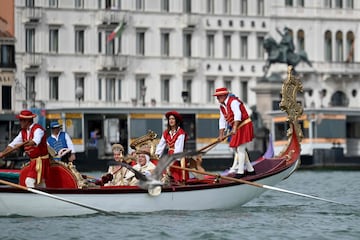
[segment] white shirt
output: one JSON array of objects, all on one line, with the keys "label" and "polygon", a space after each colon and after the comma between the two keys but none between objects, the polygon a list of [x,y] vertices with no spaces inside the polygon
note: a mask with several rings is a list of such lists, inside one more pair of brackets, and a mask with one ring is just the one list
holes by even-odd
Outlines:
[{"label": "white shirt", "polygon": [[[175,142],[174,147],[174,153],[176,153],[183,152],[184,148],[185,134],[180,134]],[[166,145],[166,141],[163,135],[162,136],[159,142],[159,143],[156,148],[155,154],[159,155],[161,157],[167,144]]]},{"label": "white shirt", "polygon": [[[64,134],[65,132],[65,138],[67,146],[67,148],[71,150],[71,153],[75,153],[75,149],[72,141],[69,135],[69,133],[68,135],[65,131]],[[58,135],[51,134],[51,137],[55,138],[57,142],[59,137],[59,136],[62,131],[59,131]]]},{"label": "white shirt", "polygon": [[[34,131],[34,134],[33,139],[26,139],[28,140],[32,140],[34,143],[35,141],[36,147],[41,141],[41,140],[45,133],[42,129],[38,128]],[[10,147],[14,148],[15,146],[24,142],[22,138],[21,130],[19,133],[9,145]],[[35,123],[33,123],[27,130],[27,135],[29,138],[30,132]]]},{"label": "white shirt", "polygon": [[[233,102],[232,100],[230,107],[232,111],[234,114],[234,121],[240,121],[241,119],[240,102],[235,100]],[[220,109],[219,127],[219,129],[225,129],[227,126],[227,122],[221,110]],[[225,103],[220,105],[227,111],[227,107],[226,106],[229,99],[229,97],[227,97],[224,102]]]}]

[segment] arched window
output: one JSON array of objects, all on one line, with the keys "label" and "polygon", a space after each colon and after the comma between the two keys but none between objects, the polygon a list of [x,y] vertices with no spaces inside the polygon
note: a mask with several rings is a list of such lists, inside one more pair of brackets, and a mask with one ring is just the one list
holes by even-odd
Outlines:
[{"label": "arched window", "polygon": [[325,34],[324,39],[325,45],[324,43],[325,48],[324,50],[325,56],[324,54],[325,61],[330,62],[332,61],[332,40],[331,31],[326,31]]},{"label": "arched window", "polygon": [[305,34],[303,30],[299,30],[297,33],[297,46],[299,51],[301,50],[305,50],[305,44],[304,37],[305,39]]},{"label": "arched window", "polygon": [[336,55],[335,57],[337,62],[342,62],[344,59],[343,55],[344,51],[343,48],[344,50],[343,43],[343,33],[340,31],[339,30],[336,34]]},{"label": "arched window", "polygon": [[336,91],[331,97],[331,103],[330,101],[331,106],[336,107],[347,107],[349,103],[349,101],[345,93],[341,91]]},{"label": "arched window", "polygon": [[354,33],[351,31],[349,31],[346,36],[346,62],[354,62]]}]

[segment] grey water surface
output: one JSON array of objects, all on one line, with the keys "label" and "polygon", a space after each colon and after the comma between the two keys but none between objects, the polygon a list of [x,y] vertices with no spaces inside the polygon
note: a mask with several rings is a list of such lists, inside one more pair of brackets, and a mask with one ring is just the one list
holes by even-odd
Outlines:
[{"label": "grey water surface", "polygon": [[[14,217],[0,217],[0,240],[59,239],[81,239],[92,240],[121,239],[235,239],[335,239],[360,239],[360,171],[320,171],[298,170],[289,178],[280,183],[277,187],[344,203],[347,205],[340,205],[269,190],[259,197],[248,204],[231,209],[200,211],[168,211],[149,213],[129,214],[122,214],[118,216],[106,216],[97,214],[75,217],[38,218],[13,216]],[[194,199],[195,203],[202,199]]]}]

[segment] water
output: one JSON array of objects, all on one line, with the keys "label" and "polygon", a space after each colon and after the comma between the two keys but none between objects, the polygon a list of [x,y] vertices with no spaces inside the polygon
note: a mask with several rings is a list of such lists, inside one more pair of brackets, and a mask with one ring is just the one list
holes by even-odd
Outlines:
[{"label": "water", "polygon": [[[276,187],[312,195],[344,203],[350,205],[339,205],[269,190],[258,198],[247,204],[233,209],[204,211],[169,211],[139,214],[122,214],[118,217],[97,214],[75,217],[37,218],[27,217],[0,217],[0,239],[5,240],[12,239],[16,240],[27,239],[84,239],[88,240],[123,239],[241,239],[320,239],[360,239],[360,171],[298,171]],[[201,199],[194,199],[194,201],[201,201]]]}]

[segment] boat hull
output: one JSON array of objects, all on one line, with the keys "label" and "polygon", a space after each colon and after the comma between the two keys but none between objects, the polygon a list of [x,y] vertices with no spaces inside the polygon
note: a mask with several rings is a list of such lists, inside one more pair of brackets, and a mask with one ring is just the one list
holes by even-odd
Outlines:
[{"label": "boat hull", "polygon": [[[113,188],[103,189],[63,190],[46,191],[49,193],[72,201],[77,202],[110,212],[119,213],[142,212],[150,212],[168,210],[197,210],[220,209],[230,208],[243,205],[257,197],[267,189],[244,184],[234,183],[229,182],[227,183],[215,183],[210,186],[208,184],[196,185],[192,188],[163,189],[163,192],[158,196],[151,196],[147,192],[140,189],[127,189]],[[41,217],[72,216],[97,213],[96,211],[45,196],[19,190],[17,191],[7,191],[4,189],[0,189],[0,216],[16,215]],[[255,181],[256,183],[274,186],[287,177],[296,169],[298,162],[295,163],[283,170],[277,173]]]}]

